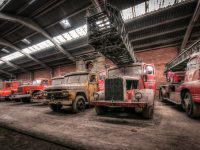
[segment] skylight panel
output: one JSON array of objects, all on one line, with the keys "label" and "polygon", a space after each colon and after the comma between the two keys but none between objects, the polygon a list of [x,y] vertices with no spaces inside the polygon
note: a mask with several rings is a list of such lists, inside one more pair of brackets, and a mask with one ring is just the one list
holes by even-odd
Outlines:
[{"label": "skylight panel", "polygon": [[33,52],[28,48],[24,48],[26,49],[22,49],[22,52],[29,54]]},{"label": "skylight panel", "polygon": [[35,52],[37,50],[31,46],[32,47],[29,47],[27,48],[31,50],[29,51]]},{"label": "skylight panel", "polygon": [[61,35],[54,37],[53,39],[57,41],[55,42],[62,43],[66,42],[66,39]]},{"label": "skylight panel", "polygon": [[50,47],[54,45],[50,40],[46,40],[45,43]]},{"label": "skylight panel", "polygon": [[78,38],[80,36],[75,32],[77,31],[73,30],[68,33],[74,38]]},{"label": "skylight panel", "polygon": [[41,49],[36,45],[31,46],[37,51]]},{"label": "skylight panel", "polygon": [[67,33],[62,34],[63,36],[67,41],[72,40],[72,37],[68,34],[70,33],[65,32]]},{"label": "skylight panel", "polygon": [[135,6],[135,15],[136,17],[141,15],[145,14],[145,2],[142,3]]},{"label": "skylight panel", "polygon": [[3,64],[5,62],[1,61],[0,60],[0,64]]},{"label": "skylight panel", "polygon": [[175,2],[175,0],[167,0],[166,2],[166,0],[163,2],[163,6],[161,7],[166,7],[174,4]]},{"label": "skylight panel", "polygon": [[84,29],[82,25],[81,27],[80,27],[76,29],[75,30],[77,34],[78,32],[78,35],[83,36],[85,36],[87,34]]},{"label": "skylight panel", "polygon": [[10,53],[10,51],[4,48],[0,50],[5,53]]},{"label": "skylight panel", "polygon": [[63,19],[63,20],[59,22],[61,26],[65,29],[72,27],[71,26],[68,20],[69,19]]},{"label": "skylight panel", "polygon": [[133,8],[132,7],[122,10],[121,14],[122,12],[122,18],[125,20],[132,19],[133,17]]},{"label": "skylight panel", "polygon": [[13,53],[9,55],[2,57],[3,60],[8,61],[18,58],[24,56],[23,54],[19,52],[14,52],[16,53]]},{"label": "skylight panel", "polygon": [[28,45],[32,44],[31,43],[27,38],[23,38],[25,39],[21,40],[22,42]]},{"label": "skylight panel", "polygon": [[84,31],[85,31],[87,35],[87,25],[85,24],[86,25],[82,26]]}]

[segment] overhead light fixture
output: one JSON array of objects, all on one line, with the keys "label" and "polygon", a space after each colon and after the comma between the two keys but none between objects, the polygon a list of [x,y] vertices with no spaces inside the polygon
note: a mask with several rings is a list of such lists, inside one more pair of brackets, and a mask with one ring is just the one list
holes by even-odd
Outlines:
[{"label": "overhead light fixture", "polygon": [[63,20],[59,22],[61,26],[65,29],[72,27],[71,26],[68,20],[69,19],[63,19]]},{"label": "overhead light fixture", "polygon": [[26,38],[22,39],[24,40],[21,40],[22,42],[28,45],[32,43]]},{"label": "overhead light fixture", "polygon": [[6,53],[10,53],[10,51],[4,48],[2,49],[1,50],[1,51]]}]

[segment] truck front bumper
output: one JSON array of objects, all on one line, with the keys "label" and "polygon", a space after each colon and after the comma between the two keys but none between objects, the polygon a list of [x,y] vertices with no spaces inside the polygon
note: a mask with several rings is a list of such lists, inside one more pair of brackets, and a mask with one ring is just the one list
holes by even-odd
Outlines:
[{"label": "truck front bumper", "polygon": [[50,105],[54,104],[57,105],[61,105],[68,106],[72,105],[73,102],[70,100],[60,100],[56,99],[58,100],[49,100],[48,103]]},{"label": "truck front bumper", "polygon": [[12,100],[19,100],[25,98],[31,98],[30,94],[25,94],[23,95],[17,94],[13,95],[12,94],[9,98]]},{"label": "truck front bumper", "polygon": [[100,101],[94,101],[90,103],[95,106],[100,106],[115,107],[129,107],[133,108],[137,107],[138,109],[138,107],[143,108],[147,106],[147,103],[145,102],[131,102],[117,101],[108,101],[102,100]]}]

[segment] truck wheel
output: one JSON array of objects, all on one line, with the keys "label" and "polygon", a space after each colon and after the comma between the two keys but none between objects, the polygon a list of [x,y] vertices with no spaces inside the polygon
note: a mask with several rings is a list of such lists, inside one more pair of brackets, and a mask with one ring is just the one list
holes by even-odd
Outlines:
[{"label": "truck wheel", "polygon": [[73,113],[78,113],[84,111],[86,106],[85,105],[85,98],[82,96],[77,96],[75,100],[72,105],[72,109]]},{"label": "truck wheel", "polygon": [[144,109],[142,113],[143,118],[148,119],[152,119],[153,117],[154,110],[154,106],[148,106],[145,108]]},{"label": "truck wheel", "polygon": [[61,110],[62,106],[63,105],[55,104],[51,104],[50,106],[51,110],[53,110],[55,112]]},{"label": "truck wheel", "polygon": [[97,115],[104,115],[107,111],[106,107],[102,106],[95,106],[95,110]]},{"label": "truck wheel", "polygon": [[199,117],[200,115],[200,105],[197,104],[193,102],[192,97],[192,96],[188,91],[184,96],[184,101],[186,113],[189,117],[194,118]]},{"label": "truck wheel", "polygon": [[164,97],[163,96],[161,88],[159,91],[159,99],[160,101],[164,101]]},{"label": "truck wheel", "polygon": [[32,98],[23,98],[21,99],[23,103],[30,103],[31,99]]}]

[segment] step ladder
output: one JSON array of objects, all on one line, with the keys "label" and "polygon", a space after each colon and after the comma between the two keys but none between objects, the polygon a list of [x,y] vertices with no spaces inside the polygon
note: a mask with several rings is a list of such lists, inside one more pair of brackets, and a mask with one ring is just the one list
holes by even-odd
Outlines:
[{"label": "step ladder", "polygon": [[186,69],[187,62],[188,62],[191,55],[196,53],[199,52],[200,52],[200,39],[197,40],[197,41],[181,52],[178,56],[173,59],[167,64],[166,64],[165,68],[165,72],[166,74],[169,70],[174,71],[180,71],[184,70],[185,67]]},{"label": "step ladder", "polygon": [[95,51],[99,52],[100,53],[112,61],[114,64],[119,65],[127,64],[136,62],[136,58],[134,57],[134,53],[133,48],[128,38],[128,35],[125,29],[123,20],[120,12],[117,8],[113,6],[108,3],[101,5],[98,7],[89,8],[87,12],[87,16],[88,38],[88,43],[92,46],[94,47]]}]

